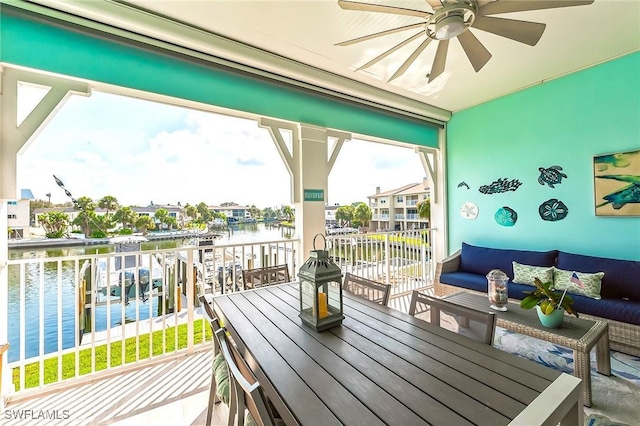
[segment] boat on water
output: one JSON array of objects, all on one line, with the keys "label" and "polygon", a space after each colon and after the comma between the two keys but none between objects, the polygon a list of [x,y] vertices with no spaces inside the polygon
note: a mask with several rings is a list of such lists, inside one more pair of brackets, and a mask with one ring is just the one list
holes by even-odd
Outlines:
[{"label": "boat on water", "polygon": [[138,297],[145,301],[155,292],[161,291],[164,280],[163,268],[155,257],[150,254],[141,254],[141,244],[149,240],[142,236],[117,236],[109,239],[109,244],[115,245],[115,253],[122,253],[113,257],[98,259],[95,282],[97,294],[102,296],[105,300],[109,296],[123,299],[125,304],[128,304],[130,299]]}]

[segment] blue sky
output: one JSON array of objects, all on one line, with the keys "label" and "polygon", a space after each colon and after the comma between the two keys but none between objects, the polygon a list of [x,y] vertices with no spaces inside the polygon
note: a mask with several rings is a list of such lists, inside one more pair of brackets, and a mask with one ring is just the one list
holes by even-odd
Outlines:
[{"label": "blue sky", "polygon": [[[291,204],[288,174],[267,131],[252,120],[200,111],[128,97],[94,91],[90,97],[72,96],[36,138],[24,149],[18,160],[18,187],[31,189],[36,199],[47,199],[46,194],[50,192],[52,203],[68,201],[63,191],[57,187],[52,175],[56,174],[75,198],[88,196],[96,200],[106,195],[114,195],[122,205],[175,204],[196,204],[200,202],[215,205],[230,201],[243,205],[253,204],[261,208]],[[422,181],[424,173],[418,157],[412,149],[353,139],[344,145],[329,178],[329,204],[345,204],[366,200],[379,185],[383,191]],[[22,88],[19,100],[19,117],[26,115],[38,98],[37,91]]]}]

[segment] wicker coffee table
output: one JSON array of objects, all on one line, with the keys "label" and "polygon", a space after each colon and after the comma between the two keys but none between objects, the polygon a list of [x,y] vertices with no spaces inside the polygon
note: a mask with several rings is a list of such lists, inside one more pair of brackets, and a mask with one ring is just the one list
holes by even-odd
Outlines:
[{"label": "wicker coffee table", "polygon": [[[590,350],[596,346],[596,356],[597,372],[609,376],[611,372],[609,348],[608,323],[604,321],[594,321],[577,318],[573,316],[566,315],[560,328],[547,328],[541,325],[535,309],[522,309],[518,304],[510,302],[506,312],[495,311],[497,318],[497,326],[566,347],[573,349],[574,365],[574,376],[583,380],[583,404],[589,408],[592,402],[591,387]],[[490,302],[486,296],[465,292],[460,292],[446,297],[447,300],[461,305],[484,311],[490,310]]]}]

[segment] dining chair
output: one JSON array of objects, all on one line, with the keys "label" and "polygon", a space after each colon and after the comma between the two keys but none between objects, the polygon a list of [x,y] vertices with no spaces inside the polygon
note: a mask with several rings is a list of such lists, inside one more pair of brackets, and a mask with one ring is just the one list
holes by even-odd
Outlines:
[{"label": "dining chair", "polygon": [[[230,406],[228,375],[220,349],[215,336],[216,332],[222,328],[214,311],[207,299],[205,295],[200,295],[199,299],[202,309],[204,318],[209,324],[214,336],[213,343],[213,356],[211,380],[207,410],[206,425],[211,425],[215,404],[222,401]],[[222,399],[219,395],[223,395]]]},{"label": "dining chair", "polygon": [[371,301],[387,306],[389,301],[391,286],[390,284],[385,284],[349,273],[345,273],[343,281],[343,290]]},{"label": "dining chair", "polygon": [[482,311],[459,305],[440,298],[433,297],[413,290],[409,310],[409,314],[449,330],[483,342],[492,346],[495,333],[496,320],[496,316],[494,312]]},{"label": "dining chair", "polygon": [[288,266],[286,263],[281,265],[248,269],[242,270],[242,274],[244,283],[244,288],[247,289],[257,288],[276,284],[290,282],[290,278]]},{"label": "dining chair", "polygon": [[229,418],[229,425],[243,426],[253,421],[258,426],[274,426],[279,425],[270,404],[265,395],[260,384],[233,343],[229,341],[225,328],[220,328],[215,334],[221,353],[225,360],[228,368],[231,387],[231,398]]}]

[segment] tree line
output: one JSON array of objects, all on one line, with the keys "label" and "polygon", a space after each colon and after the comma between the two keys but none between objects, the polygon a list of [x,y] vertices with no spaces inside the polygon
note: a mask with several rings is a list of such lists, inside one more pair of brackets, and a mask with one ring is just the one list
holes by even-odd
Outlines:
[{"label": "tree line", "polygon": [[[111,230],[120,224],[119,234],[130,234],[134,232],[140,232],[144,234],[156,228],[174,230],[172,229],[190,228],[207,229],[209,223],[218,218],[226,222],[227,216],[223,213],[209,210],[207,204],[203,202],[194,205],[186,204],[183,208],[187,220],[182,223],[178,223],[175,217],[171,216],[169,211],[164,208],[158,208],[155,212],[153,217],[136,213],[131,206],[121,206],[115,196],[107,195],[96,201],[86,196],[75,199],[75,203],[69,202],[54,206],[42,200],[33,200],[30,204],[32,223],[35,219],[34,212],[36,208],[53,207],[72,207],[80,211],[72,221],[67,213],[53,210],[38,215],[38,222],[44,230],[47,238],[62,238],[67,236],[69,225],[78,226],[87,237],[98,238],[103,238],[109,235]],[[259,220],[286,220],[292,223],[295,217],[293,208],[289,205],[278,208],[268,207],[262,210],[251,204],[248,210],[252,218]],[[233,202],[224,202],[221,207],[240,206]],[[96,213],[97,208],[105,209],[105,214],[101,215]]]}]

